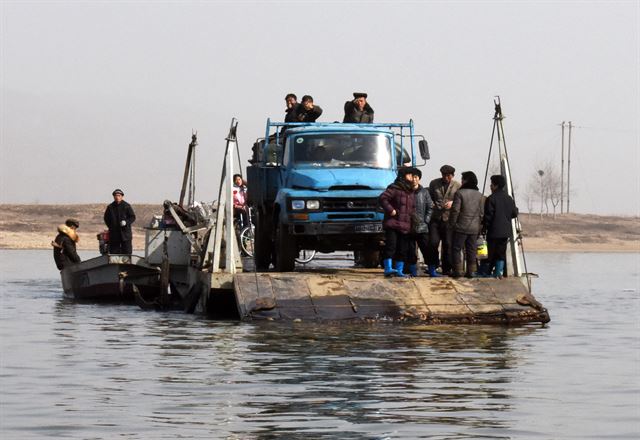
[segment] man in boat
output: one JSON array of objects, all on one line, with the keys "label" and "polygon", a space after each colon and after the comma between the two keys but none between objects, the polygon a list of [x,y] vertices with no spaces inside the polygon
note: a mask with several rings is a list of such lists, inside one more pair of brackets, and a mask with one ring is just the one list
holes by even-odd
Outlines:
[{"label": "man in boat", "polygon": [[[440,169],[441,177],[431,181],[429,185],[429,190],[434,206],[429,229],[429,249],[427,262],[429,274],[432,278],[439,276],[436,271],[437,267],[441,264],[443,274],[449,274],[452,268],[451,257],[451,247],[452,231],[449,225],[449,217],[455,193],[460,188],[460,183],[454,180],[455,168],[449,165],[443,165]],[[440,254],[439,251],[440,243],[442,244]]]},{"label": "man in boat", "polygon": [[58,226],[58,234],[51,243],[53,247],[53,254],[54,260],[58,269],[62,270],[66,265],[82,262],[76,251],[76,243],[80,240],[76,230],[79,226],[79,221],[70,217],[65,223]]},{"label": "man in boat", "polygon": [[136,219],[135,214],[130,204],[123,200],[124,194],[121,189],[115,189],[112,194],[114,201],[107,206],[104,215],[104,221],[109,230],[109,254],[132,254],[132,232],[131,225]]},{"label": "man in boat", "polygon": [[355,92],[354,94],[353,92],[354,100],[345,102],[343,123],[374,123],[374,111],[368,103],[367,98],[368,94]]},{"label": "man in boat", "polygon": [[506,249],[508,241],[512,236],[511,220],[517,217],[518,210],[513,199],[504,190],[506,183],[506,179],[501,175],[493,175],[490,179],[491,182],[490,187],[492,194],[486,199],[484,207],[483,229],[486,233],[488,250],[488,266],[486,275],[490,275],[492,268],[495,268],[493,274],[496,278],[502,278],[504,273],[506,258]]}]

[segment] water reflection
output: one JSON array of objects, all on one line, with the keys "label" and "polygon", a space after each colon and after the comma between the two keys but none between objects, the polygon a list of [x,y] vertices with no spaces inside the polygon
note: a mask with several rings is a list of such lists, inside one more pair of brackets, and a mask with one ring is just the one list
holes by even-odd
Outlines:
[{"label": "water reflection", "polygon": [[[255,410],[241,416],[248,424],[259,425],[273,419],[295,421],[294,426],[306,425],[307,431],[316,433],[339,432],[343,434],[346,427],[355,434],[366,432],[370,424],[386,426],[389,434],[402,432],[414,425],[422,425],[420,436],[426,436],[425,427],[456,426],[463,428],[486,428],[507,427],[509,418],[500,413],[511,410],[509,390],[506,386],[513,378],[512,367],[518,363],[517,355],[510,349],[511,339],[536,331],[537,328],[510,329],[501,327],[436,327],[385,325],[379,323],[369,326],[340,325],[328,327],[314,324],[296,325],[285,328],[278,324],[260,323],[245,337],[252,346],[250,362],[243,362],[242,371],[254,381],[265,384],[259,392],[245,395],[247,407]],[[269,434],[284,434],[288,431],[285,424],[271,427]]]},{"label": "water reflection", "polygon": [[[547,274],[535,282],[536,295],[553,311],[554,320],[549,327],[439,327],[377,323],[363,325],[262,322],[253,324],[211,321],[178,313],[144,312],[133,306],[79,304],[63,300],[58,275],[32,277],[32,267],[50,264],[49,252],[11,263],[16,273],[0,281],[0,438],[14,439],[57,437],[73,439],[278,438],[429,438],[433,439],[478,438],[638,438],[639,363],[638,312],[640,308],[638,258],[615,255],[618,266],[609,267],[610,277],[593,278],[591,269],[602,264],[595,255],[549,256],[530,263],[534,271]],[[8,255],[0,252],[0,265]]]}]

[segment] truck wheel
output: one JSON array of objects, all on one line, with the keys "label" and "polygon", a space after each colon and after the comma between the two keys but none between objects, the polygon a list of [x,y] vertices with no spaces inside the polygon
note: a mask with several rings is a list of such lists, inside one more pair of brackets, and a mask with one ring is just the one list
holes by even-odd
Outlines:
[{"label": "truck wheel", "polygon": [[360,251],[360,263],[363,267],[368,268],[377,268],[380,264],[380,251]]},{"label": "truck wheel", "polygon": [[256,271],[263,272],[268,270],[271,263],[273,250],[273,243],[271,239],[271,231],[268,216],[258,211],[255,231],[254,252],[254,258],[256,269]]},{"label": "truck wheel", "polygon": [[297,255],[297,249],[294,238],[289,233],[286,225],[279,224],[276,240],[276,270],[280,272],[289,272],[294,270],[295,266],[295,259]]}]

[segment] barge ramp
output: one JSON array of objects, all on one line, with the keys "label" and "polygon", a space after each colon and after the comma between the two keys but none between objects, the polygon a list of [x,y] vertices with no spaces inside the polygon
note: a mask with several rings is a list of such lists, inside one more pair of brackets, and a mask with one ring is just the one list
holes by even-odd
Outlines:
[{"label": "barge ramp", "polygon": [[527,286],[520,277],[457,279],[445,277],[384,278],[381,269],[321,269],[301,272],[279,273],[236,273],[233,278],[233,290],[241,320],[265,319],[270,320],[346,320],[369,321],[387,320],[400,321],[421,321],[433,324],[500,324],[548,323],[549,313],[528,291]]}]

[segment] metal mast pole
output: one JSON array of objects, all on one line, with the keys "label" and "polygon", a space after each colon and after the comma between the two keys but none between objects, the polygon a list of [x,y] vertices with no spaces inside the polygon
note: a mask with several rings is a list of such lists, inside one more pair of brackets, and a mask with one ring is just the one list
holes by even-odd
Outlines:
[{"label": "metal mast pole", "polygon": [[568,145],[567,168],[567,208],[566,212],[570,214],[570,180],[571,158],[571,143],[572,127],[572,123],[573,122],[569,121],[568,126],[569,130],[568,135]]},{"label": "metal mast pole", "polygon": [[[494,105],[495,111],[494,120],[497,136],[500,161],[501,173],[505,178],[506,182],[506,192],[516,201],[511,175],[511,172],[504,133],[503,118],[500,99],[497,95],[494,99]],[[515,276],[521,276],[526,273],[524,261],[524,255],[520,238],[520,229],[519,220],[517,218],[511,220],[512,236],[510,240],[511,258],[511,266],[507,265],[511,274]]]},{"label": "metal mast pole", "polygon": [[564,145],[565,121],[562,121],[561,128],[562,128],[561,145],[561,214],[564,213],[564,171],[565,167],[564,160],[565,155],[564,150]]}]

